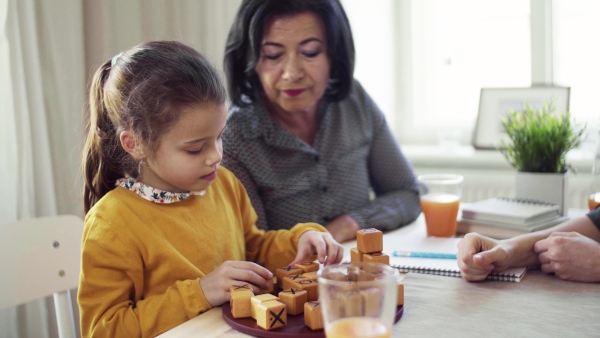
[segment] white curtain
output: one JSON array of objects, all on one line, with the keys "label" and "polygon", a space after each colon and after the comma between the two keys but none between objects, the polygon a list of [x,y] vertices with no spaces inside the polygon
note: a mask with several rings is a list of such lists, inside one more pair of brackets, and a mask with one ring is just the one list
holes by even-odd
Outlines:
[{"label": "white curtain", "polygon": [[[119,52],[143,41],[163,39],[179,40],[198,49],[221,70],[226,38],[234,16],[241,0],[195,0],[175,1],[115,0],[97,1],[75,0],[0,0],[0,145],[0,225],[19,219],[60,214],[75,214],[83,217],[81,198],[82,182],[79,166],[84,129],[85,92],[89,77],[100,64]],[[12,308],[0,310],[0,337],[56,337],[57,333],[51,297]]]}]

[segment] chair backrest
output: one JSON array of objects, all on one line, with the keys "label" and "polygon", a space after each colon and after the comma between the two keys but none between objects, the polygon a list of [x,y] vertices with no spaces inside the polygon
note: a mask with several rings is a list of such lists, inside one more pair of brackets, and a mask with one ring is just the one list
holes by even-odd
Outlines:
[{"label": "chair backrest", "polygon": [[[79,280],[81,253],[81,243],[83,228],[83,220],[77,216],[69,215],[45,217],[27,219],[7,224],[0,224],[0,309],[25,303],[35,299],[54,295],[59,329],[61,333],[61,320],[65,321],[64,314],[59,307],[59,303],[68,304],[59,300],[60,295],[70,297],[66,291],[78,286]],[[69,303],[71,313],[68,320],[72,321],[72,308]]]}]

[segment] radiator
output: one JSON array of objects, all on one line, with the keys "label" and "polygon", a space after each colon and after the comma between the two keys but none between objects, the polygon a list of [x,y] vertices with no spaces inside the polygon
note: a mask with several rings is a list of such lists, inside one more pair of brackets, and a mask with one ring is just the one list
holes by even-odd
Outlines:
[{"label": "radiator", "polygon": [[[461,201],[468,203],[494,197],[514,197],[515,192],[514,185],[515,180],[513,171],[503,170],[453,170],[448,173],[460,174],[464,176],[463,187]],[[568,183],[569,187],[568,203],[570,208],[588,209],[587,200],[590,193],[589,189],[590,175],[576,174],[570,174]],[[423,174],[440,173],[440,169],[434,169],[420,168],[414,167],[418,174]]]}]

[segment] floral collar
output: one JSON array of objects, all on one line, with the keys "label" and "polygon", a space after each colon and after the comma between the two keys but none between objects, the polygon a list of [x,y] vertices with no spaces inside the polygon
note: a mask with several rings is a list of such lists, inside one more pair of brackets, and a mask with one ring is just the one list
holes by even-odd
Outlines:
[{"label": "floral collar", "polygon": [[205,194],[206,190],[183,193],[177,193],[164,191],[147,185],[141,182],[136,181],[134,178],[129,177],[127,178],[122,178],[117,180],[115,184],[116,186],[120,186],[139,195],[143,198],[154,203],[165,204],[181,201],[193,195],[199,195],[201,196]]}]

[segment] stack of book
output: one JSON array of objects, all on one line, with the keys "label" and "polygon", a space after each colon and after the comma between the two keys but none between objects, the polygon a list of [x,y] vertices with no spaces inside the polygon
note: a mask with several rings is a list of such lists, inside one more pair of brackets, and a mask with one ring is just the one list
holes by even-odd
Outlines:
[{"label": "stack of book", "polygon": [[457,225],[457,232],[461,233],[476,232],[491,237],[501,239],[513,237],[518,235],[535,231],[545,229],[568,220],[568,217],[564,217],[559,214],[559,205],[540,201],[499,197],[484,200],[462,206],[462,214]]}]

